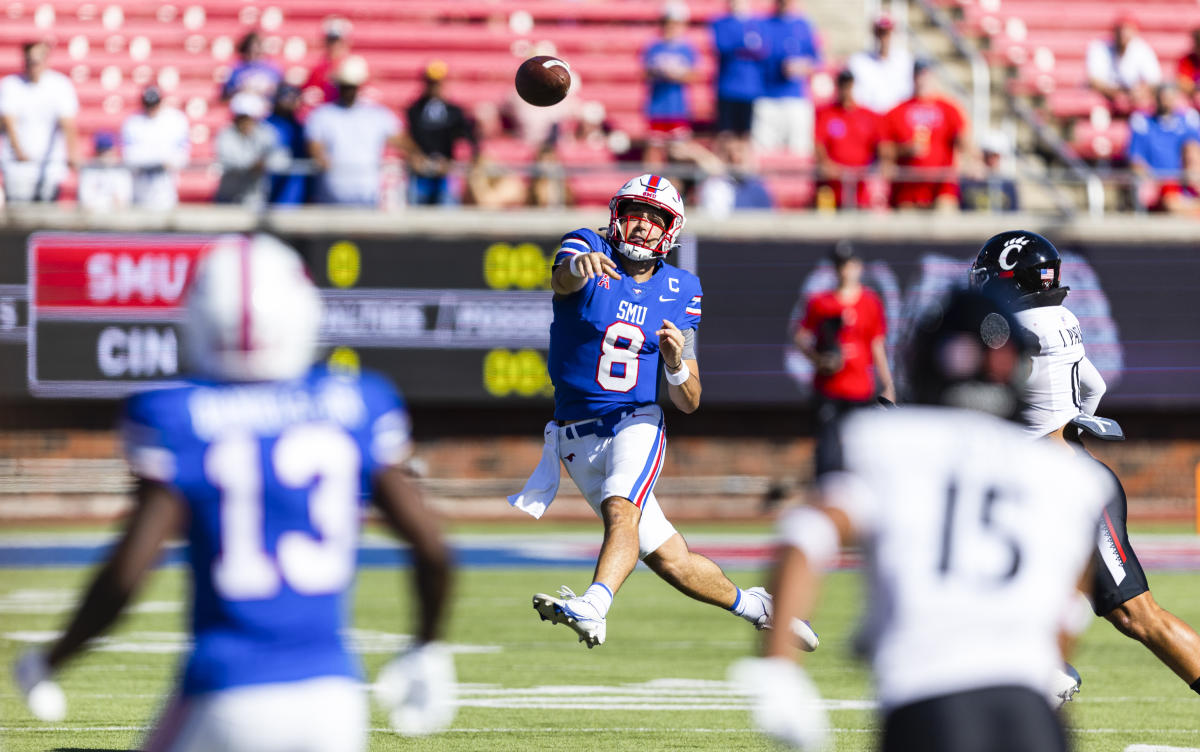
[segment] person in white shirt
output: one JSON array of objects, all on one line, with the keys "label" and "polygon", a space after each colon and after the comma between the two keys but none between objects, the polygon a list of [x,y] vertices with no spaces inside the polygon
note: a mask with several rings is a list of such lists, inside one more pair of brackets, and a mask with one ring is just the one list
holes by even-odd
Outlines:
[{"label": "person in white shirt", "polygon": [[914,59],[907,49],[894,43],[893,36],[895,24],[889,15],[880,15],[874,20],[873,31],[875,40],[874,49],[856,53],[849,59],[847,67],[852,72],[855,84],[854,93],[857,104],[884,115],[898,104],[912,97],[913,89],[913,75]]},{"label": "person in white shirt", "polygon": [[[870,661],[882,718],[882,750],[934,752],[1066,752],[1066,734],[1048,689],[1075,637],[1088,622],[1078,614],[1079,584],[1087,566],[1102,511],[1117,489],[1102,467],[1061,447],[1030,442],[1018,427],[1021,377],[1029,348],[1010,309],[998,300],[978,292],[958,290],[922,314],[906,351],[912,404],[893,409],[861,410],[830,428],[817,459],[818,504],[789,510],[780,520],[781,545],[775,568],[775,619],[808,618],[816,600],[820,573],[834,563],[840,547],[855,542],[863,552],[868,611],[856,646]],[[783,633],[767,633],[764,657],[737,664],[732,676],[751,693],[754,719],[761,730],[805,750],[825,749],[829,733],[816,689],[794,662],[796,647]]]},{"label": "person in white shirt", "polygon": [[76,119],[79,107],[76,92],[69,78],[46,67],[51,48],[44,42],[31,42],[23,46],[24,70],[0,79],[0,124],[4,133],[0,162],[8,200],[12,202],[52,201],[57,198],[59,187],[68,170],[79,165]]},{"label": "person in white shirt", "polygon": [[316,203],[371,207],[379,206],[383,152],[388,145],[406,151],[412,150],[412,141],[402,129],[398,117],[385,107],[363,100],[358,93],[368,77],[367,63],[361,56],[350,55],[340,63],[334,77],[338,87],[338,100],[320,106],[309,115],[305,131],[311,157],[318,174],[315,189]]},{"label": "person in white shirt", "polygon": [[[1061,255],[1046,237],[1024,230],[1011,230],[992,237],[982,247],[970,271],[970,286],[1009,302],[1017,309],[1016,318],[1031,347],[1030,370],[1020,397],[1025,406],[1020,417],[1029,438],[1047,438],[1039,446],[1067,443],[1076,453],[1089,456],[1081,444],[1084,434],[1103,440],[1120,440],[1125,437],[1116,422],[1094,415],[1107,386],[1085,354],[1083,333],[1076,317],[1061,304],[1070,289],[1060,285]],[[1120,494],[1106,507],[1094,550],[1094,573],[1089,594],[1095,614],[1103,617],[1125,635],[1140,642],[1200,695],[1200,637],[1190,626],[1156,602],[1126,529],[1127,501],[1116,474],[1099,462],[1115,482]]]},{"label": "person in white shirt", "polygon": [[216,203],[237,203],[251,207],[261,206],[266,200],[266,171],[286,169],[289,158],[286,153],[278,151],[278,135],[275,129],[262,120],[268,113],[268,103],[256,93],[244,91],[234,95],[230,102],[230,109],[234,117],[233,122],[219,133],[216,140],[216,156],[222,172],[215,199]]},{"label": "person in white shirt", "polygon": [[147,86],[142,95],[143,112],[132,115],[124,122],[121,133],[124,162],[131,169],[134,179],[133,194],[134,206],[163,211],[172,208],[178,203],[177,173],[187,165],[190,154],[189,126],[186,116],[177,109],[163,104],[161,91],[155,86]]},{"label": "person in white shirt", "polygon": [[103,213],[130,206],[132,199],[132,178],[128,168],[122,165],[115,148],[115,140],[112,134],[101,132],[94,136],[94,159],[79,169],[78,201],[80,208],[88,212]]},{"label": "person in white shirt", "polygon": [[1131,110],[1130,98],[1137,89],[1147,89],[1158,85],[1162,80],[1160,64],[1153,50],[1137,33],[1137,24],[1132,16],[1125,14],[1117,19],[1114,25],[1112,41],[1097,39],[1089,43],[1086,59],[1086,69],[1089,86],[1107,99],[1114,110],[1124,114]]}]

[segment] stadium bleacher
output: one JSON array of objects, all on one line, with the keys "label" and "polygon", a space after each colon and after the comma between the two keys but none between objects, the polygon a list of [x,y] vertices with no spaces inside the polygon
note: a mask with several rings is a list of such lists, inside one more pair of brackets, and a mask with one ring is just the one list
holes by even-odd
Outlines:
[{"label": "stadium bleacher", "polygon": [[1178,60],[1190,52],[1190,30],[1200,26],[1200,6],[1192,0],[1140,0],[1135,3],[1106,0],[1060,0],[1051,4],[1035,0],[950,0],[943,4],[960,9],[959,29],[980,41],[991,64],[1011,71],[1007,85],[1014,94],[1035,98],[1060,125],[1074,148],[1084,159],[1107,162],[1122,159],[1130,135],[1125,120],[1107,117],[1105,98],[1088,88],[1085,64],[1088,44],[1095,39],[1110,39],[1115,22],[1123,16],[1135,19],[1140,35],[1157,54],[1165,81],[1173,81]]},{"label": "stadium bleacher", "polygon": [[[563,3],[556,0],[365,0],[341,7],[311,0],[274,0],[268,3],[226,0],[174,4],[136,0],[118,3],[47,0],[35,3],[9,2],[0,16],[0,74],[19,70],[21,43],[44,38],[54,43],[50,67],[72,77],[82,105],[78,120],[84,157],[91,154],[91,137],[99,131],[117,132],[126,116],[140,109],[139,95],[146,83],[157,82],[170,103],[184,110],[192,124],[193,162],[202,164],[213,159],[212,138],[230,119],[218,96],[219,86],[236,62],[235,44],[244,33],[257,28],[264,36],[264,47],[292,82],[301,80],[320,52],[323,21],[335,13],[353,22],[354,51],[366,57],[373,71],[367,94],[400,114],[420,92],[420,73],[432,58],[448,62],[447,96],[470,109],[481,102],[501,103],[511,97],[513,72],[521,59],[533,53],[534,44],[549,42],[570,63],[580,86],[573,96],[579,101],[601,101],[610,123],[636,139],[644,133],[642,50],[658,34],[659,4],[628,0],[594,3]],[[713,118],[712,78],[715,70],[707,21],[725,10],[722,0],[693,1],[690,39],[701,52],[700,77],[689,89],[695,117],[702,122]],[[572,178],[572,190],[580,204],[606,203],[618,174],[592,171]],[[776,175],[770,179],[784,207],[807,206],[813,194],[810,179]],[[210,201],[218,176],[211,170],[190,170],[180,184],[181,201]],[[510,138],[487,144],[487,153],[500,163],[529,163],[531,148]],[[597,150],[566,150],[563,163],[601,167],[613,159]],[[74,197],[74,178],[63,186],[64,198]]]}]

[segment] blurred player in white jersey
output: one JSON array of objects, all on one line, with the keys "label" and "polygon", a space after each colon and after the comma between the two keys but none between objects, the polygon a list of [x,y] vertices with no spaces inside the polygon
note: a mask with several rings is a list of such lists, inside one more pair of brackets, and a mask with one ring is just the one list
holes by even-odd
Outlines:
[{"label": "blurred player in white jersey", "polygon": [[33,714],[44,720],[61,720],[67,701],[52,676],[115,621],[160,556],[163,545],[179,533],[185,537],[192,585],[191,624],[193,643],[176,692],[145,747],[150,751],[357,752],[366,748],[368,710],[358,662],[344,643],[364,499],[372,498],[390,527],[412,544],[419,609],[413,649],[388,664],[375,685],[395,727],[405,733],[428,733],[447,725],[453,716],[453,662],[438,642],[450,572],[449,557],[437,525],[405,467],[410,449],[408,416],[401,398],[386,380],[374,374],[342,375],[314,366],[322,304],[296,253],[272,237],[222,239],[199,263],[187,297],[187,342],[197,377],[183,386],[141,393],[127,400],[124,421],[126,451],[137,482],[136,504],[123,535],[92,582],[65,631],[48,650],[27,652],[17,663],[16,676]]},{"label": "blurred player in white jersey", "polygon": [[[869,609],[858,644],[871,661],[883,720],[882,749],[888,752],[1062,752],[1066,736],[1045,692],[1079,623],[1077,602],[1099,516],[1116,488],[1106,473],[1065,449],[1032,444],[1015,423],[1026,346],[1018,335],[1016,321],[1000,302],[976,292],[958,291],[927,312],[917,324],[906,355],[912,388],[908,406],[886,411],[860,411],[833,427],[818,462],[819,504],[790,510],[779,522],[783,542],[774,580],[776,619],[810,615],[821,572],[833,562],[840,546],[856,542],[863,550]],[[732,673],[752,694],[757,726],[778,739],[807,750],[825,749],[829,736],[816,689],[794,662],[794,647],[769,634],[764,658],[743,660]]]},{"label": "blurred player in white jersey", "polygon": [[[1010,302],[1016,309],[1016,317],[1033,347],[1031,371],[1022,394],[1022,420],[1028,435],[1066,442],[1077,452],[1089,456],[1081,443],[1084,435],[1104,440],[1124,439],[1120,426],[1111,420],[1094,416],[1105,389],[1104,380],[1085,355],[1084,336],[1076,317],[1062,304],[1070,288],[1060,285],[1061,257],[1054,245],[1043,236],[1019,229],[998,234],[984,243],[970,272],[971,286]],[[1093,610],[1126,635],[1142,643],[1191,687],[1200,694],[1200,636],[1188,625],[1158,604],[1149,591],[1148,581],[1128,537],[1126,527],[1127,505],[1123,488],[1103,516],[1095,551],[1094,580],[1090,593]],[[1097,461],[1107,471],[1120,486],[1113,471]]]},{"label": "blurred player in white jersey", "polygon": [[[658,404],[660,377],[668,383],[668,397],[678,409],[690,413],[699,407],[701,388],[694,340],[701,316],[702,291],[698,277],[665,262],[685,222],[683,201],[672,184],[661,176],[646,174],[628,181],[610,200],[610,223],[605,235],[585,228],[566,233],[555,256],[552,278],[554,319],[550,331],[549,373],[555,387],[555,420],[545,425],[543,458],[523,490],[508,500],[538,518],[557,494],[561,463],[604,524],[604,539],[591,585],[579,596],[564,586],[558,597],[537,593],[532,604],[543,619],[571,627],[590,648],[606,640],[606,617],[617,591],[640,558],[659,576],[689,597],[725,608],[763,630],[772,626],[772,597],[762,587],[739,589],[714,562],[692,551],[664,515],[653,492],[666,450],[664,415]],[[806,623],[790,625],[807,650],[816,649],[817,637]]]}]

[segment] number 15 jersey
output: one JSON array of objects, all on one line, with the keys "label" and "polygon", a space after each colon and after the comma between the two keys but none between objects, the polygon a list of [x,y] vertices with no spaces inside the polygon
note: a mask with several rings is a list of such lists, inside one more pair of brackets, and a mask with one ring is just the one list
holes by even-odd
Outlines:
[{"label": "number 15 jersey", "polygon": [[[623,408],[657,402],[660,362],[657,332],[666,318],[681,330],[698,329],[701,313],[702,290],[697,276],[659,260],[652,277],[641,284],[624,273],[618,281],[603,275],[586,281],[582,289],[570,295],[553,297],[554,316],[550,332],[549,374],[555,388],[555,419],[563,421],[598,417]],[[601,252],[620,266],[608,241],[593,230],[581,229],[565,234],[553,264],[569,263],[571,258],[582,253]]]}]

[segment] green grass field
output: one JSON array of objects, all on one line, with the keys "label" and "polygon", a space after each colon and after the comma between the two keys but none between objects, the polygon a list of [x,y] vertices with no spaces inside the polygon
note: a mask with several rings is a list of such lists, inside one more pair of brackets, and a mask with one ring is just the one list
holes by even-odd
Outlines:
[{"label": "green grass field", "polygon": [[[643,568],[631,577],[610,613],[607,644],[591,651],[576,642],[572,631],[540,622],[530,606],[530,595],[566,583],[581,591],[590,573],[582,569],[512,570],[462,570],[457,581],[449,641],[463,647],[455,659],[465,701],[452,731],[426,740],[408,740],[386,731],[382,713],[374,712],[370,749],[503,750],[767,750],[775,747],[749,731],[743,701],[722,685],[729,663],[754,651],[756,634],[741,619],[681,597]],[[93,651],[69,667],[61,677],[70,705],[68,721],[51,726],[29,718],[6,670],[0,684],[0,750],[134,750],[171,683],[183,627],[183,574],[179,568],[157,572],[103,651]],[[1089,752],[1119,752],[1132,743],[1200,747],[1200,699],[1143,649],[1098,619],[1083,637],[1074,661],[1084,677],[1084,691],[1067,712],[1076,748]],[[0,660],[6,668],[31,634],[59,628],[66,608],[88,576],[82,569],[0,569]],[[850,657],[848,644],[861,593],[856,575],[840,572],[829,579],[815,623],[824,643],[806,664],[827,700],[860,701],[870,698],[868,673]],[[409,628],[410,612],[406,574],[376,569],[360,573],[355,624],[368,671],[373,675]],[[1200,624],[1200,573],[1150,573],[1158,600],[1191,624]],[[874,715],[860,703],[830,712],[839,751],[873,748]],[[759,572],[731,572],[743,587],[762,582]]]}]

